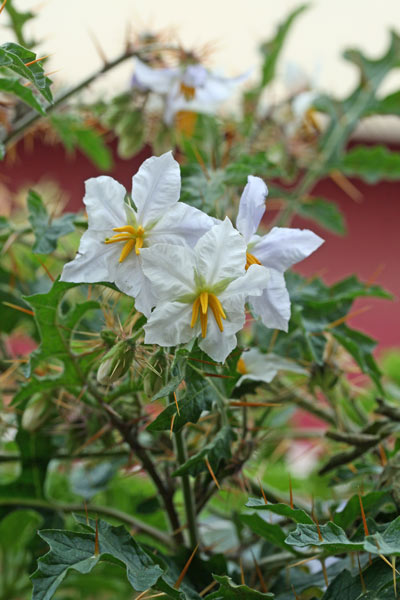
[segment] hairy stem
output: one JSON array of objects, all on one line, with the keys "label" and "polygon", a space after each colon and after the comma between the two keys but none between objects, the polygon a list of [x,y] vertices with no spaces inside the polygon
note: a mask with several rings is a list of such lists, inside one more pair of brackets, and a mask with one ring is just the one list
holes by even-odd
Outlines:
[{"label": "hairy stem", "polygon": [[[155,50],[167,49],[167,46],[160,46],[160,44],[153,44],[141,49],[128,49],[123,53],[113,60],[104,64],[102,68],[83,80],[75,86],[59,95],[47,109],[47,113],[50,113],[59,107],[76,94],[87,88],[100,77],[113,69],[125,61],[135,56],[143,57],[143,54],[147,54]],[[21,138],[26,130],[32,126],[43,117],[40,113],[30,112],[15,123],[17,125],[3,141],[4,146],[17,141]]]},{"label": "hairy stem", "polygon": [[[193,548],[197,546],[198,542],[198,534],[196,518],[196,512],[194,498],[188,474],[181,475],[186,515],[190,540],[190,543]],[[175,433],[175,442],[178,461],[180,466],[186,462],[187,458],[186,449],[181,430]]]},{"label": "hairy stem", "polygon": [[144,469],[155,485],[162,499],[172,530],[172,534],[177,545],[182,545],[184,541],[181,529],[180,521],[173,502],[173,497],[174,491],[169,488],[160,477],[154,464],[146,449],[142,447],[137,438],[137,432],[133,429],[131,424],[123,421],[115,411],[105,403],[103,406],[108,414],[112,424],[121,434],[124,439],[141,462]]}]

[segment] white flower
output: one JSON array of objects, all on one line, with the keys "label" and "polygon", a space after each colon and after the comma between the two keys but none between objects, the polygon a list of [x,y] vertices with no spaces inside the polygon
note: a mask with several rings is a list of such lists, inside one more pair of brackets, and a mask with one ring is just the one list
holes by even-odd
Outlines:
[{"label": "white flower", "polygon": [[255,234],[265,211],[265,200],[269,189],[260,177],[248,176],[248,182],[241,197],[236,224],[237,229],[242,234],[247,245],[247,267],[253,264],[260,264],[268,268],[269,276],[267,285],[261,295],[248,298],[255,314],[260,316],[265,326],[287,331],[290,317],[290,298],[285,284],[284,271],[294,264],[304,259],[317,249],[325,241],[309,230],[275,227],[267,234],[261,237]]},{"label": "white flower", "polygon": [[237,371],[242,374],[236,385],[241,385],[243,381],[247,380],[260,381],[267,383],[271,382],[278,372],[282,370],[307,375],[308,371],[293,361],[272,353],[263,353],[256,348],[251,348],[250,350],[243,353],[237,364]]},{"label": "white flower", "polygon": [[194,246],[201,235],[214,225],[215,220],[195,208],[178,201],[180,194],[180,170],[170,151],[159,157],[151,157],[143,163],[132,181],[132,199],[136,209],[126,201],[126,189],[111,177],[103,176],[86,180],[86,193],[84,200],[88,215],[88,230],[83,234],[76,258],[65,265],[61,277],[62,281],[94,283],[105,281],[115,283],[120,290],[134,297],[137,310],[148,316],[156,302],[150,281],[144,276],[142,268],[141,249],[161,242]]},{"label": "white flower", "polygon": [[157,305],[144,328],[145,332],[145,342],[168,346],[173,346],[190,341],[194,337],[201,336],[199,345],[214,361],[223,362],[237,344],[236,333],[243,327],[245,320],[245,299],[247,295],[255,296],[261,294],[268,280],[268,272],[258,264],[245,271],[246,255],[246,245],[243,238],[233,227],[230,221],[227,217],[223,222],[214,226],[200,238],[193,250],[187,248],[164,244],[144,250],[142,254],[144,273],[151,280],[158,297]]},{"label": "white flower", "polygon": [[165,123],[170,126],[173,124],[176,113],[183,111],[206,113],[215,113],[220,103],[228,99],[236,87],[249,76],[249,72],[234,78],[226,78],[210,72],[204,66],[197,64],[173,68],[152,68],[137,59],[134,77],[134,84],[141,89],[148,89],[159,94],[166,96],[166,106],[164,116]]}]

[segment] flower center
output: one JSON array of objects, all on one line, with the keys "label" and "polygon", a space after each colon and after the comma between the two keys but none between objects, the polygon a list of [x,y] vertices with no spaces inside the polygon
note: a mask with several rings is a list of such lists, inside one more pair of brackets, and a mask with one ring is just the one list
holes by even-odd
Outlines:
[{"label": "flower center", "polygon": [[221,332],[223,331],[223,326],[222,319],[226,319],[226,315],[218,298],[214,294],[207,292],[201,292],[194,302],[192,312],[191,328],[195,327],[196,321],[200,318],[202,337],[205,338],[207,333],[208,309],[211,308],[216,322]]},{"label": "flower center", "polygon": [[248,270],[248,269],[251,265],[256,264],[261,265],[261,263],[255,256],[248,252],[246,252],[246,264],[245,269]]},{"label": "flower center", "polygon": [[180,91],[186,100],[192,100],[194,97],[196,92],[196,88],[192,86],[186,85],[185,83],[181,82],[180,87]]},{"label": "flower center", "polygon": [[247,374],[248,371],[247,370],[244,359],[242,357],[238,360],[236,368],[237,372],[238,372],[243,375]]},{"label": "flower center", "polygon": [[136,256],[140,254],[140,250],[143,246],[144,240],[144,230],[142,226],[137,227],[136,229],[130,225],[125,225],[127,226],[113,228],[113,231],[118,233],[110,238],[106,238],[104,242],[105,244],[109,244],[117,242],[124,242],[124,244],[119,259],[121,264],[135,247]]}]

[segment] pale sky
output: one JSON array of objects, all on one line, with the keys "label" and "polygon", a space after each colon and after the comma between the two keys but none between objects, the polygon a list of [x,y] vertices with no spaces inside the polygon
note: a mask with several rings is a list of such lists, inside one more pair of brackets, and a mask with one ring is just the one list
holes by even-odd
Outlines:
[{"label": "pale sky", "polygon": [[[196,47],[212,42],[215,48],[208,65],[232,76],[259,64],[258,44],[270,37],[277,26],[293,8],[299,5],[298,0],[202,0],[198,2],[185,0],[14,0],[15,5],[22,10],[38,10],[39,16],[30,26],[34,35],[42,40],[39,52],[52,55],[48,65],[48,70],[59,69],[56,78],[62,83],[72,85],[101,66],[101,61],[90,38],[89,30],[97,37],[107,57],[111,59],[121,53],[128,25],[135,32],[146,30],[173,30],[186,47]],[[355,79],[355,69],[340,58],[340,52],[347,47],[359,47],[371,56],[378,56],[388,44],[388,29],[400,28],[400,0],[315,0],[307,11],[301,15],[292,30],[279,65],[279,71],[282,75],[289,61],[298,63],[310,75],[318,71],[318,89],[343,93],[349,90]],[[122,90],[128,83],[133,67],[133,61],[118,69],[110,78],[99,83],[101,91],[112,93]],[[0,17],[0,42],[9,40],[8,32],[1,24],[7,18],[4,14]],[[385,84],[388,90],[400,88],[400,75]]]}]

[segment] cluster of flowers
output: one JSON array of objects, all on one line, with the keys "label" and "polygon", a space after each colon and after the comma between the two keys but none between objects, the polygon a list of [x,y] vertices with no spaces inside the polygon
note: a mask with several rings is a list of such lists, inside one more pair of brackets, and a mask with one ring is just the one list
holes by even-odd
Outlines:
[{"label": "cluster of flowers", "polygon": [[135,298],[135,307],[148,318],[145,328],[145,343],[169,347],[188,342],[195,337],[200,338],[199,345],[214,361],[223,362],[237,344],[236,333],[244,326],[246,302],[267,327],[287,330],[290,316],[290,301],[283,274],[287,268],[308,256],[324,242],[321,238],[309,230],[274,228],[265,236],[255,235],[263,215],[268,188],[261,178],[250,176],[241,198],[235,228],[229,219],[220,222],[197,209],[179,201],[181,180],[179,166],[170,152],[147,159],[133,178],[131,196],[127,195],[125,188],[111,177],[101,176],[87,181],[84,201],[88,215],[88,230],[83,234],[76,258],[64,266],[62,281],[94,283],[105,281],[115,283],[120,290]]}]

